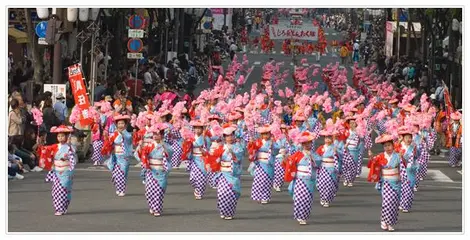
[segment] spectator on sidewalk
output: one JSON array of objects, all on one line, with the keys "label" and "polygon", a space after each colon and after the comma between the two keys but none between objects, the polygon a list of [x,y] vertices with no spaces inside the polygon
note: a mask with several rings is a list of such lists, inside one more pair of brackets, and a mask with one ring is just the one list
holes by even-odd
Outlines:
[{"label": "spectator on sidewalk", "polygon": [[344,43],[340,50],[341,63],[344,65],[347,64],[347,58],[349,54],[348,52],[349,52],[347,47]]},{"label": "spectator on sidewalk", "polygon": [[68,109],[65,102],[65,98],[63,94],[61,93],[59,93],[56,98],[57,101],[56,102],[53,107],[55,112],[56,113],[58,118],[61,123],[65,123],[66,120],[68,116]]},{"label": "spectator on sidewalk", "polygon": [[8,175],[9,179],[14,178],[15,178],[20,180],[25,178],[20,173],[24,172],[23,171],[22,159],[14,154],[15,148],[16,148],[14,144],[9,144],[8,149]]},{"label": "spectator on sidewalk", "polygon": [[12,110],[9,112],[9,116],[8,125],[9,123],[8,131],[8,135],[9,143],[19,145],[19,146],[22,144],[24,131],[23,117],[21,116],[21,112],[19,107],[19,103],[17,99],[12,99],[10,103],[10,106]]},{"label": "spectator on sidewalk", "polygon": [[[50,129],[54,126],[59,126],[61,123],[54,110],[52,106],[52,99],[49,98],[44,101],[44,107],[42,111],[43,113],[43,121],[45,128],[46,132],[50,132]],[[50,133],[47,137],[47,145],[55,144],[57,140],[56,135],[56,134]]]}]

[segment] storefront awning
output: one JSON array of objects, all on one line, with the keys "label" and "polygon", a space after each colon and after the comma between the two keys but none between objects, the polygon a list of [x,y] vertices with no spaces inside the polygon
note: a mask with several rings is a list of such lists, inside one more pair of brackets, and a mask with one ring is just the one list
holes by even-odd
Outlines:
[{"label": "storefront awning", "polygon": [[26,33],[17,29],[13,27],[9,27],[8,30],[8,36],[10,36],[14,38],[18,44],[28,43],[27,35]]}]

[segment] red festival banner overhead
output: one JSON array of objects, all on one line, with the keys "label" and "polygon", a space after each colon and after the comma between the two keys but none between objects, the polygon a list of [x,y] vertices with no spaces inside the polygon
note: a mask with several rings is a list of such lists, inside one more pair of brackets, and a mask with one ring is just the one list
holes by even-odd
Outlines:
[{"label": "red festival banner overhead", "polygon": [[93,123],[93,119],[89,115],[88,110],[89,112],[90,103],[87,95],[86,88],[84,83],[80,64],[76,64],[69,67],[68,68],[69,79],[72,90],[74,97],[75,103],[79,109],[81,113],[80,118],[80,125],[85,126]]},{"label": "red festival banner overhead", "polygon": [[269,28],[270,39],[290,39],[301,40],[314,41],[318,41],[318,27],[314,27],[313,25],[309,24],[307,25],[270,25]]}]

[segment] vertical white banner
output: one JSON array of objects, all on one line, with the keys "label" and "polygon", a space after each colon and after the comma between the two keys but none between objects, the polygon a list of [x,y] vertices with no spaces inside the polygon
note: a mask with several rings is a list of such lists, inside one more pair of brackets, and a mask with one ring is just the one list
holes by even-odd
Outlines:
[{"label": "vertical white banner", "polygon": [[393,22],[389,21],[387,21],[386,24],[386,32],[385,49],[385,53],[387,57],[391,57],[393,54],[393,43],[394,39],[393,32]]},{"label": "vertical white banner", "polygon": [[44,84],[44,92],[48,91],[52,93],[52,97],[53,105],[55,104],[57,100],[56,97],[60,94],[58,93],[62,93],[65,98],[66,96],[66,84]]}]

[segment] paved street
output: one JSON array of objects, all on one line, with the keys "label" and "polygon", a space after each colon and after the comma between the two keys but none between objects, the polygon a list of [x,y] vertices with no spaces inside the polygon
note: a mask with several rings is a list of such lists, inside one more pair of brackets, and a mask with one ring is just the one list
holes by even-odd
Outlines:
[{"label": "paved street", "polygon": [[[293,202],[284,185],[282,193],[273,192],[271,204],[261,205],[250,200],[250,193],[252,178],[246,171],[248,164],[246,160],[243,165],[245,170],[242,179],[242,195],[238,203],[235,219],[230,221],[220,220],[216,205],[216,190],[208,189],[203,200],[198,201],[193,198],[193,191],[189,184],[189,175],[181,170],[174,170],[169,177],[167,193],[165,197],[163,215],[158,218],[149,215],[143,186],[139,177],[140,168],[131,167],[127,195],[122,198],[116,197],[111,182],[111,173],[104,169],[92,168],[89,163],[79,164],[74,177],[73,198],[67,215],[60,217],[54,217],[50,193],[51,185],[44,182],[45,173],[27,173],[24,180],[14,180],[8,182],[8,230],[12,232],[58,232],[212,232],[369,232],[380,231],[380,220],[381,197],[372,184],[366,181],[367,170],[364,166],[361,177],[352,188],[341,187],[334,201],[329,208],[322,208],[319,203],[317,190],[315,193],[315,200],[309,225],[301,226],[293,219]],[[416,193],[412,211],[406,214],[401,213],[396,228],[397,232],[462,232],[462,169],[449,168],[444,157],[432,156],[428,178],[421,183],[420,191]],[[281,70],[292,68],[290,56],[280,55],[280,45],[278,41],[275,54],[248,54],[251,67],[255,67],[248,79],[245,90],[249,91],[252,83],[260,81],[263,66],[271,56],[278,62],[284,60],[285,64]],[[308,62],[325,66],[331,62],[335,63],[339,58],[330,54],[323,56],[317,64],[315,56],[307,56]],[[333,29],[327,29],[328,41],[340,36]],[[198,86],[199,91],[207,87],[207,82]],[[380,151],[380,146],[373,146],[375,154]],[[292,87],[292,80],[289,76],[287,86]],[[319,75],[313,81],[320,81]]]},{"label": "paved street", "polygon": [[[325,209],[320,206],[317,191],[312,212],[312,217],[307,226],[299,226],[292,216],[292,200],[286,191],[286,185],[281,193],[273,192],[272,202],[264,207],[250,200],[252,177],[245,172],[242,178],[242,195],[238,203],[236,216],[231,222],[220,220],[216,205],[216,190],[207,189],[205,199],[198,201],[194,199],[187,174],[181,170],[174,170],[169,178],[167,193],[165,197],[163,215],[159,219],[149,215],[144,193],[144,189],[139,177],[139,168],[131,168],[127,195],[123,198],[116,197],[110,179],[112,174],[104,169],[94,169],[88,164],[79,164],[74,178],[73,197],[68,215],[57,217],[53,215],[49,184],[44,182],[45,173],[27,173],[24,180],[9,181],[8,207],[8,230],[12,232],[18,231],[37,232],[49,231],[72,232],[127,232],[131,231],[182,232],[240,231],[251,232],[292,232],[296,231],[315,232],[360,232],[379,231],[380,197],[373,184],[366,182],[367,167],[353,188],[341,187],[337,196],[330,208]],[[444,163],[445,158],[433,157],[430,166],[430,173],[427,180],[422,182],[420,191],[416,193],[412,213],[400,214],[399,223],[396,227],[397,231],[407,231],[458,232],[462,230],[462,175]],[[249,165],[245,161],[244,170]]]}]

